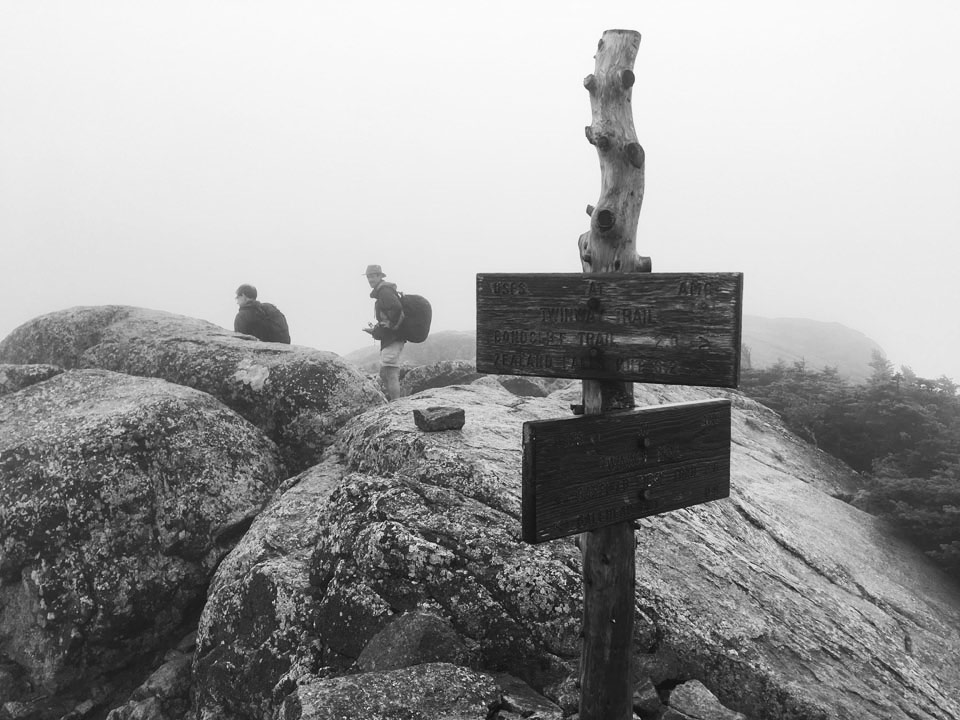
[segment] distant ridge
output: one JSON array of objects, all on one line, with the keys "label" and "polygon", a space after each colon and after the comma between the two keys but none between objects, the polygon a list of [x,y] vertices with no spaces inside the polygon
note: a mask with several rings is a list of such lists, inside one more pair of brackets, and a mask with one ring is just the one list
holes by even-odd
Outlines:
[{"label": "distant ridge", "polygon": [[[826,367],[836,367],[840,375],[854,382],[864,382],[871,374],[870,362],[874,351],[883,351],[878,344],[861,333],[835,322],[825,322],[799,318],[766,318],[744,314],[742,343],[749,349],[750,368],[758,369],[773,366],[780,360],[789,365],[803,360],[809,369],[818,371]],[[407,344],[403,356],[403,363],[413,366],[429,365],[442,361],[475,361],[476,355],[475,331],[439,331],[434,333],[422,344]],[[375,371],[378,367],[378,344],[373,343],[346,355],[345,359],[367,371]],[[745,356],[744,367],[748,367]]]},{"label": "distant ridge", "polygon": [[[809,369],[818,371],[826,367],[835,367],[840,375],[854,382],[863,382],[872,374],[870,363],[874,352],[883,352],[882,348],[874,341],[862,333],[835,322],[825,322],[799,318],[767,318],[749,315],[743,315],[743,343],[749,350],[750,367],[757,369],[769,367],[781,360],[789,365],[802,360]],[[746,357],[742,362],[747,368]]]}]

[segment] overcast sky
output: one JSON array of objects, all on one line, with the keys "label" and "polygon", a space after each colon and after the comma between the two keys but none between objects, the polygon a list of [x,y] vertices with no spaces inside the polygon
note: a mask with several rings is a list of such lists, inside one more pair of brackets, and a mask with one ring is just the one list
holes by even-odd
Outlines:
[{"label": "overcast sky", "polygon": [[920,376],[960,378],[960,4],[952,0],[805,0],[793,2],[571,1],[290,1],[0,0],[0,254],[6,300],[0,307],[0,337],[38,315],[78,305],[124,304],[173,311],[233,328],[235,286],[249,281],[287,314],[294,342],[344,354],[371,342],[360,330],[371,318],[372,304],[362,271],[377,262],[402,289],[427,295],[434,304],[434,329],[474,330],[476,272],[580,272],[576,240],[590,225],[584,208],[600,197],[597,151],[583,138],[591,107],[581,80],[594,70],[594,52],[604,29],[625,28],[642,33],[632,102],[638,139],[646,151],[646,189],[636,244],[660,272],[705,271],[744,272],[745,313],[840,322],[877,340],[893,363],[910,365]]}]

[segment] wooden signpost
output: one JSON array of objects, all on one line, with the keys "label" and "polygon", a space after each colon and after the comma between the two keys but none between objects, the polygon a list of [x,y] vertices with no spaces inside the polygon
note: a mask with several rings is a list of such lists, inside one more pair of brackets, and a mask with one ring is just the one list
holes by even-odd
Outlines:
[{"label": "wooden signpost", "polygon": [[580,720],[629,720],[632,716],[632,642],[635,607],[635,546],[633,520],[729,496],[731,403],[724,399],[634,409],[633,382],[736,387],[739,380],[742,280],[740,273],[649,274],[650,262],[635,253],[635,236],[644,187],[644,151],[636,140],[631,109],[632,68],[640,42],[639,32],[611,29],[603,34],[596,55],[596,71],[583,81],[590,94],[593,121],[585,133],[601,159],[602,191],[597,206],[588,206],[592,229],[581,235],[578,244],[583,274],[477,275],[477,369],[483,373],[578,378],[583,379],[583,417],[525,423],[523,429],[523,539],[532,544],[580,533],[584,583],[583,638],[580,675]]}]

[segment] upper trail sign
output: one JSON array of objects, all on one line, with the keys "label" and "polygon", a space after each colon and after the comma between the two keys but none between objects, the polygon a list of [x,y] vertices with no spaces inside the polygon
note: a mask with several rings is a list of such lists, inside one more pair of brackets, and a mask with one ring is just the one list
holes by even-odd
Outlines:
[{"label": "upper trail sign", "polygon": [[477,370],[484,373],[623,380],[654,383],[732,387],[738,386],[741,336],[742,273],[635,273],[543,274],[477,274]]}]

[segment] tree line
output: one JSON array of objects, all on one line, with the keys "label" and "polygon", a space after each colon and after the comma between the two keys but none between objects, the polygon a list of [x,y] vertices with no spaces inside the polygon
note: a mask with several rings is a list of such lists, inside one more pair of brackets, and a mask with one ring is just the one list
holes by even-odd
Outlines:
[{"label": "tree line", "polygon": [[871,361],[872,375],[865,384],[853,384],[840,377],[835,367],[812,370],[802,361],[788,365],[782,361],[766,369],[742,369],[740,390],[777,412],[794,433],[857,470],[863,483],[851,502],[861,509],[890,521],[899,533],[913,543],[956,579],[960,579],[960,397],[957,384],[945,376],[935,380],[918,377],[908,366],[895,370],[882,353],[875,352]]}]

